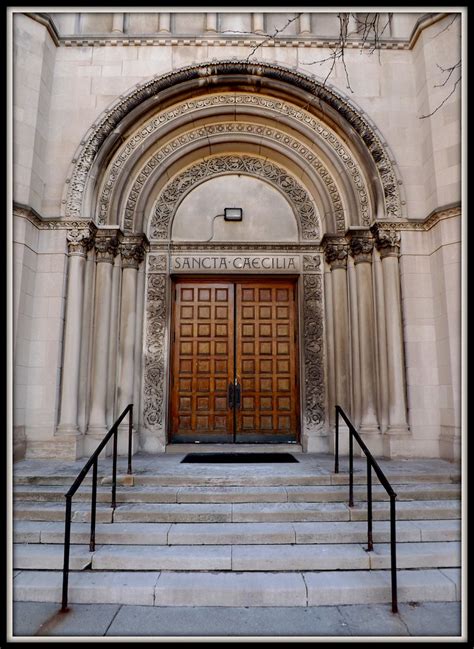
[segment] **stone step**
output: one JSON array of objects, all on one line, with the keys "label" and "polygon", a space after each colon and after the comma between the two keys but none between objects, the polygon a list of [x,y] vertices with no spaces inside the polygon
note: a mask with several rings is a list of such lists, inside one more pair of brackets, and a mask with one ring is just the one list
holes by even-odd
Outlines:
[{"label": "stone step", "polygon": [[[170,572],[107,572],[93,571],[71,572],[69,578],[69,603],[105,603],[165,606],[301,606],[336,605],[391,602],[390,571],[385,570],[353,571],[285,572]],[[459,601],[461,597],[460,569],[453,568],[418,570],[398,570],[398,599],[399,603],[417,601]],[[13,601],[47,601],[60,603],[61,597],[62,575],[60,571],[31,571],[24,570],[16,574],[13,581]]]},{"label": "stone step", "polygon": [[[138,486],[130,488],[124,487],[117,489],[116,500],[121,503],[216,503],[277,502],[348,502],[348,489],[344,484],[335,486],[303,486],[273,487],[153,487]],[[400,485],[397,489],[397,500],[452,500],[460,497],[460,486],[456,484],[427,484],[418,485]],[[13,490],[14,501],[64,502],[64,488],[60,486],[36,486],[33,490],[31,486],[19,485]],[[97,502],[111,503],[111,488],[99,487],[97,491]],[[74,502],[86,502],[91,500],[91,487],[79,489],[74,498]],[[373,485],[373,501],[389,500],[385,489],[379,485]],[[355,500],[366,500],[366,488],[357,485],[354,489]]]},{"label": "stone step", "polygon": [[[112,517],[115,522],[256,522],[334,521],[357,520],[367,520],[367,503],[356,503],[351,509],[346,504],[337,502],[328,503],[287,502],[285,503],[246,503],[206,504],[184,503],[162,504],[150,503],[118,504],[115,510],[105,505],[97,505],[97,522],[112,522]],[[397,520],[426,519],[441,519],[460,518],[461,508],[459,500],[403,501],[397,503],[396,512]],[[14,504],[14,519],[53,521],[64,520],[65,505],[60,503],[40,503],[25,501]],[[72,522],[86,522],[90,520],[90,507],[87,503],[73,502]],[[389,504],[385,502],[373,502],[373,520],[389,520]]]},{"label": "stone step", "polygon": [[[341,522],[252,523],[119,523],[107,524],[97,523],[96,528],[96,540],[98,544],[202,545],[303,543],[365,543],[367,538],[367,523],[363,521]],[[435,520],[397,521],[397,542],[436,541],[458,541],[461,537],[461,521],[457,519]],[[13,528],[13,539],[15,543],[62,543],[64,538],[64,524],[60,522],[30,521],[17,520]],[[89,543],[90,529],[89,523],[73,523],[71,527],[71,542],[76,545]],[[375,543],[390,542],[390,526],[388,521],[373,521],[373,537]]]},{"label": "stone step", "polygon": [[[93,554],[92,565],[93,570],[186,570],[279,571],[326,570],[351,570],[386,569],[390,568],[390,544],[383,544],[374,547],[374,551],[369,553],[362,544],[320,544],[316,545],[252,545],[218,546],[102,546]],[[410,543],[400,544],[397,553],[397,567],[402,568],[430,568],[447,567],[451,568],[460,566],[460,542],[448,543]]]},{"label": "stone step", "polygon": [[[65,503],[43,503],[24,501],[15,504],[13,510],[13,516],[15,520],[44,521],[65,521]],[[91,508],[89,504],[80,502],[76,503],[73,502],[72,511],[72,521],[77,522],[83,522],[90,521],[90,512]],[[96,516],[96,522],[104,523],[108,523],[112,522],[113,511],[110,506],[101,505],[97,505]]]},{"label": "stone step", "polygon": [[[278,472],[246,471],[238,471],[234,465],[226,465],[225,473],[219,474],[215,464],[211,473],[197,469],[198,465],[181,465],[173,466],[174,471],[153,473],[137,471],[131,477],[121,472],[117,476],[117,484],[126,485],[168,487],[233,487],[312,486],[349,485],[349,475],[346,469],[337,474],[329,470],[313,472],[300,468],[291,472],[279,465]],[[387,472],[387,477],[392,485],[417,484],[429,483],[434,484],[460,484],[460,472],[454,466],[451,472],[446,472],[409,470],[405,471]],[[67,491],[78,475],[78,471],[58,473],[50,472],[42,474],[37,471],[28,472],[17,470],[13,477],[13,485],[46,486],[65,486]],[[366,470],[357,469],[354,474],[354,485],[366,485]],[[99,474],[99,484],[111,484],[111,472],[102,470]],[[91,473],[84,478],[83,486],[90,486],[92,482]],[[182,472],[181,466],[188,466],[186,473]],[[373,476],[373,486],[377,485],[377,478]]]},{"label": "stone step", "polygon": [[[45,570],[62,569],[63,565],[64,549],[64,545],[28,544],[13,544],[13,569],[22,569]],[[89,546],[73,545],[70,549],[70,570],[82,570],[91,566],[93,553],[89,552]]]}]

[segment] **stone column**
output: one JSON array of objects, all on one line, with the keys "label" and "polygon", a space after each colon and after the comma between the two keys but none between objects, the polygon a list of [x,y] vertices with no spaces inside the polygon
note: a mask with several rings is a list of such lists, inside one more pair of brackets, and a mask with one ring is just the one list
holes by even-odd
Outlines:
[{"label": "stone column", "polygon": [[120,33],[120,34],[124,32],[124,14],[122,13],[113,13],[112,33]]},{"label": "stone column", "polygon": [[372,229],[375,236],[375,241],[382,260],[382,266],[384,293],[387,349],[387,359],[389,403],[389,423],[387,431],[388,435],[405,436],[409,433],[406,414],[405,374],[403,340],[401,311],[399,265],[400,233],[394,229],[386,228],[381,224],[375,224]]},{"label": "stone column", "polygon": [[[354,259],[357,289],[357,297],[358,301],[357,308],[358,314],[361,403],[361,414],[360,433],[367,435],[375,435],[379,433],[376,405],[377,401],[376,395],[375,366],[375,333],[372,270],[372,254],[374,243],[369,231],[365,228],[360,228],[349,233],[351,254]],[[373,445],[369,447],[372,452],[380,453],[381,449]]]},{"label": "stone column", "polygon": [[65,319],[64,344],[62,371],[60,410],[59,423],[56,430],[56,435],[79,435],[78,420],[79,385],[79,374],[82,332],[82,317],[84,286],[84,276],[87,251],[93,241],[90,230],[86,229],[72,229],[66,234],[68,245],[68,263],[67,296]]},{"label": "stone column", "polygon": [[299,18],[299,34],[302,35],[307,35],[311,33],[311,17],[309,13],[302,13]]},{"label": "stone column", "polygon": [[262,13],[253,13],[252,16],[252,31],[255,33],[259,34],[263,34],[265,30],[264,29],[264,14]]},{"label": "stone column", "polygon": [[352,257],[348,257],[347,270],[349,297],[350,333],[351,361],[351,413],[356,429],[360,424],[361,414],[361,391],[359,345],[359,333],[357,311],[357,291],[354,261]]},{"label": "stone column", "polygon": [[349,326],[347,280],[347,260],[349,247],[345,239],[325,237],[323,243],[325,250],[326,260],[331,269],[334,339],[335,383],[335,403],[341,406],[350,417],[350,381]]},{"label": "stone column", "polygon": [[217,13],[206,13],[206,32],[217,32]]},{"label": "stone column", "polygon": [[[122,241],[120,247],[122,262],[122,284],[120,318],[119,351],[119,377],[117,395],[118,406],[116,416],[120,415],[129,403],[133,403],[134,393],[135,353],[135,333],[137,317],[136,307],[137,299],[137,290],[138,268],[143,259],[144,253],[143,236],[126,236]],[[119,453],[127,453],[128,447],[128,415],[120,427],[119,442]],[[135,404],[135,412],[138,411],[138,404]]]},{"label": "stone column", "polygon": [[326,325],[327,370],[327,384],[328,405],[329,407],[328,416],[329,425],[332,431],[335,424],[335,395],[336,391],[335,386],[335,366],[334,343],[334,328],[333,305],[332,285],[331,278],[331,271],[327,265],[324,270],[325,321]]},{"label": "stone column", "polygon": [[91,402],[89,422],[86,438],[86,454],[93,452],[100,441],[108,431],[106,418],[107,396],[107,386],[110,379],[108,372],[108,349],[113,266],[114,258],[117,253],[118,244],[117,231],[99,230],[96,236],[96,271],[94,317],[94,334],[91,379]]}]

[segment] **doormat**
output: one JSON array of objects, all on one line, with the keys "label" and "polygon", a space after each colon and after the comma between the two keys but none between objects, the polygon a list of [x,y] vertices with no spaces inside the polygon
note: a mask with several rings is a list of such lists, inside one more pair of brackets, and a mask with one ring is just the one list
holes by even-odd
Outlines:
[{"label": "doormat", "polygon": [[223,452],[219,453],[191,453],[186,455],[181,461],[181,463],[203,463],[207,464],[222,463],[236,463],[240,464],[257,463],[298,463],[299,461],[294,456],[289,453],[242,453]]}]

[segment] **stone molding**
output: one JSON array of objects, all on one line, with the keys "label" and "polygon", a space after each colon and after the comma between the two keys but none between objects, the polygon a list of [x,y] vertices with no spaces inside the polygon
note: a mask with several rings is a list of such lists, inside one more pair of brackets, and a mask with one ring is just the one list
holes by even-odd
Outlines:
[{"label": "stone molding", "polygon": [[[386,150],[387,146],[377,134],[375,127],[365,118],[362,111],[354,106],[337,91],[310,75],[286,68],[280,65],[257,61],[251,63],[245,60],[226,60],[192,65],[154,78],[138,85],[126,96],[121,95],[118,100],[102,113],[98,120],[86,134],[73,160],[73,167],[68,179],[66,196],[63,201],[66,216],[76,218],[81,211],[85,187],[95,159],[104,142],[130,112],[151,97],[155,97],[161,92],[185,82],[199,82],[205,85],[206,78],[221,77],[223,82],[226,76],[254,76],[260,80],[280,82],[312,95],[315,99],[338,113],[360,138],[364,144],[378,173],[382,186],[385,203],[385,218],[403,218],[399,184],[395,173],[394,164]],[[303,117],[304,111],[299,111]]]},{"label": "stone molding", "polygon": [[283,168],[264,159],[246,155],[224,155],[202,160],[193,165],[172,179],[164,186],[157,199],[149,226],[149,240],[164,239],[169,239],[169,229],[172,219],[179,204],[188,193],[202,182],[216,176],[233,173],[243,173],[264,179],[279,189],[293,206],[300,225],[300,234],[303,239],[309,240],[319,238],[319,220],[315,207],[306,190],[295,178],[287,173]]}]

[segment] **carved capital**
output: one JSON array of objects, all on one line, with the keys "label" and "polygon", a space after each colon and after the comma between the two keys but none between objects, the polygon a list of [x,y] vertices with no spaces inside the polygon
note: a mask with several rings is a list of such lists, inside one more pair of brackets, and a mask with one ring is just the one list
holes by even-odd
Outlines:
[{"label": "carved capital", "polygon": [[69,256],[78,256],[85,257],[88,251],[94,244],[94,235],[89,228],[73,228],[68,230],[66,234]]},{"label": "carved capital", "polygon": [[375,238],[375,244],[380,253],[382,259],[389,256],[399,257],[400,245],[401,236],[399,231],[389,227],[385,227],[381,224],[377,223],[372,226],[371,230]]},{"label": "carved capital", "polygon": [[326,261],[330,266],[331,270],[342,268],[342,269],[346,269],[347,265],[347,259],[349,251],[349,246],[345,239],[338,238],[333,240],[327,239],[324,243],[324,249]]},{"label": "carved capital", "polygon": [[374,246],[374,242],[369,232],[362,233],[350,233],[350,252],[355,264],[362,263],[371,263],[372,259],[372,253]]},{"label": "carved capital", "polygon": [[115,235],[100,235],[98,234],[95,242],[96,258],[97,262],[113,263],[114,258],[118,252],[119,244],[119,238]]},{"label": "carved capital", "polygon": [[145,243],[142,236],[136,237],[124,237],[120,244],[120,250],[122,261],[122,268],[130,268],[137,269],[144,257],[145,253]]}]

